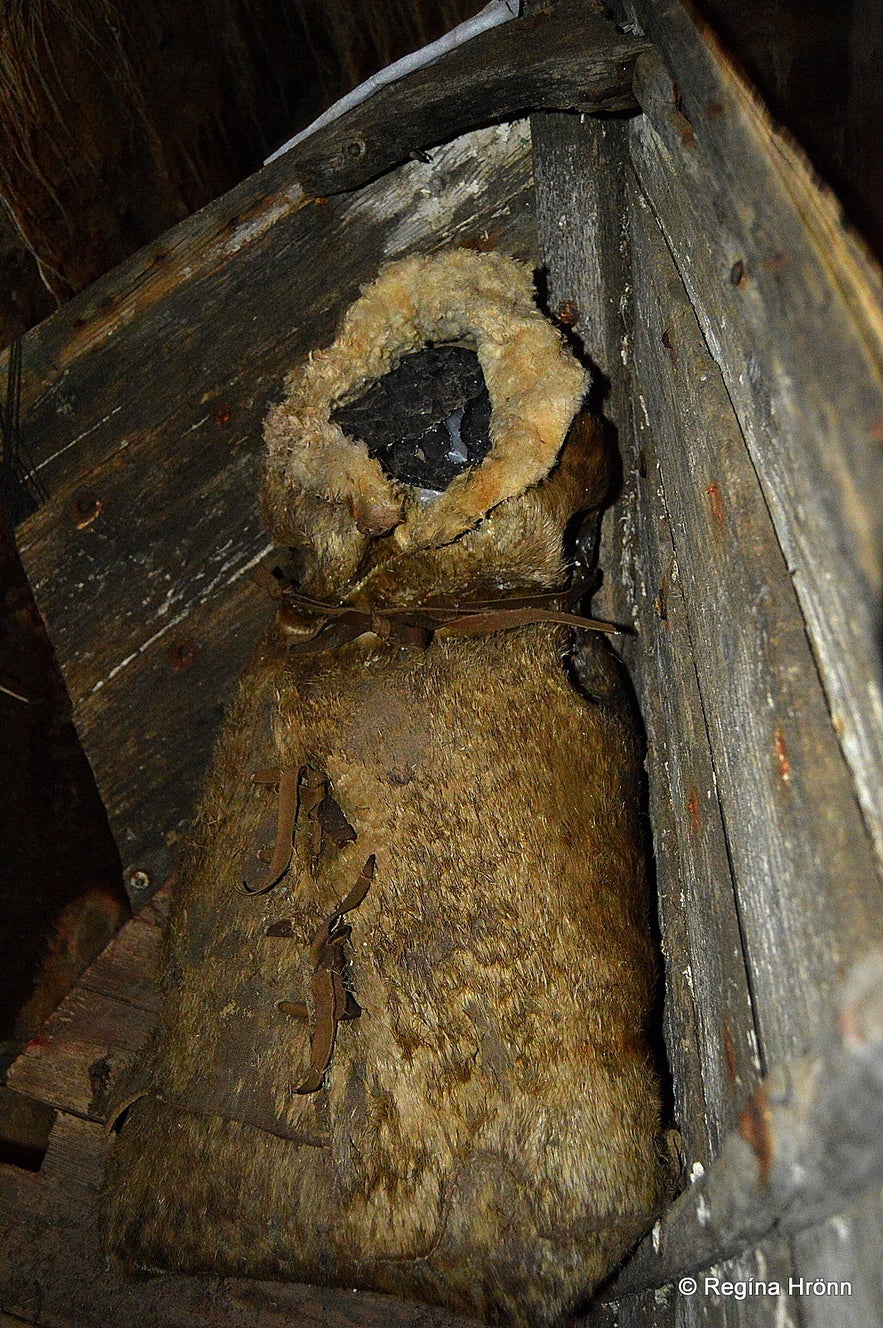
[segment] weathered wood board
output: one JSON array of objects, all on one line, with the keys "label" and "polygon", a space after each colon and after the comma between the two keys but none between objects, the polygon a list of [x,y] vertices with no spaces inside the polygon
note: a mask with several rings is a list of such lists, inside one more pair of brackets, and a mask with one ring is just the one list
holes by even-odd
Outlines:
[{"label": "weathered wood board", "polygon": [[[532,121],[540,240],[549,269],[549,308],[564,315],[604,378],[606,414],[616,428],[623,464],[622,492],[604,538],[608,615],[635,619],[638,640],[625,646],[647,727],[649,791],[666,973],[665,1031],[677,1122],[684,1134],[688,1167],[713,1159],[763,1067],[813,1042],[846,964],[880,939],[883,911],[875,849],[879,847],[877,600],[880,569],[880,347],[879,280],[790,145],[779,140],[762,112],[678,4],[641,5],[617,10],[624,20],[640,17],[670,63],[641,57],[635,86],[646,113],[621,126],[552,115]],[[727,1323],[878,1323],[881,1294],[879,1204],[873,1195],[825,1227],[764,1248],[714,1271],[726,1279],[778,1280],[786,1293],[752,1300],[677,1296],[665,1311],[644,1295],[619,1304],[620,1322]],[[847,1304],[787,1293],[791,1277],[851,1279],[854,1294]],[[684,91],[700,74],[706,81],[702,120],[694,126]],[[849,633],[839,633],[854,604],[842,585],[851,584],[863,606]],[[768,262],[772,231],[788,242],[787,261]],[[623,191],[630,164],[640,181]],[[835,614],[820,632],[814,616]]]},{"label": "weathered wood board", "polygon": [[[635,387],[638,406],[651,422],[673,548],[674,572],[682,590],[710,761],[706,777],[673,806],[699,832],[709,802],[719,801],[764,1062],[804,1051],[831,1012],[834,991],[851,961],[883,938],[883,893],[849,773],[839,750],[788,569],[718,366],[707,350],[692,306],[649,209],[638,194],[632,214],[633,258],[644,279],[635,292]],[[717,873],[704,877],[707,900],[724,884]],[[669,736],[690,737],[682,722],[667,729]]]},{"label": "weathered wood board", "polygon": [[[635,295],[634,347],[636,428],[634,516],[638,621],[644,647],[639,687],[649,736],[652,820],[676,845],[677,875],[673,881],[659,849],[660,905],[669,989],[668,1041],[683,1129],[696,1119],[696,1105],[703,1105],[715,1156],[723,1130],[733,1127],[759,1069],[812,1041],[830,1010],[843,919],[837,919],[838,876],[827,881],[826,921],[812,915],[818,895],[807,901],[799,854],[782,850],[790,843],[774,781],[781,780],[786,794],[801,779],[801,797],[820,796],[813,769],[776,761],[765,779],[752,773],[749,797],[727,774],[735,761],[761,758],[767,747],[756,727],[769,721],[768,694],[783,702],[782,674],[766,649],[768,671],[757,680],[754,650],[714,650],[708,634],[756,634],[758,611],[773,612],[763,636],[802,647],[808,658],[788,660],[787,685],[804,678],[807,728],[797,723],[801,743],[813,740],[811,689],[820,685],[802,632],[787,633],[788,613],[776,596],[794,595],[788,577],[776,571],[777,547],[757,557],[770,518],[760,493],[739,487],[744,447],[716,365],[702,340],[692,311],[649,210],[635,189],[632,216],[633,260],[646,279]],[[722,1277],[777,1281],[785,1289],[794,1277],[815,1277],[813,1266],[781,1246],[767,1246],[749,1262],[716,1270]],[[783,1313],[796,1314],[798,1298],[784,1294],[741,1306],[722,1299],[715,1312],[750,1324],[775,1323]],[[851,846],[870,854],[842,760],[837,762],[842,800],[858,825]],[[691,1104],[684,1095],[692,1080],[682,1069],[685,1056],[698,1057],[704,1102]],[[695,1011],[696,1049],[675,1040],[691,1007]],[[872,939],[881,919],[869,900],[866,939],[853,935],[853,954]],[[816,728],[820,767],[837,751]],[[717,521],[724,506],[739,513],[726,538]],[[780,873],[770,879],[766,854],[780,845]],[[693,1322],[699,1304],[682,1302],[683,1322]],[[698,1156],[687,1127],[687,1155],[692,1165]],[[762,860],[752,862],[751,844],[763,848]],[[815,846],[816,871],[827,869]],[[770,935],[771,920],[779,916],[781,929]],[[837,802],[837,781],[826,793]]]},{"label": "weathered wood board", "polygon": [[643,188],[666,237],[736,409],[790,571],[836,727],[879,858],[883,860],[883,693],[880,646],[883,455],[883,288],[879,271],[844,226],[836,201],[819,188],[802,155],[775,130],[761,105],[677,0],[661,5],[623,1],[615,12],[637,23],[656,44],[659,56],[642,59],[636,90],[647,114],[632,122],[631,151]]},{"label": "weathered wood board", "polygon": [[[655,456],[635,441],[628,364],[632,339],[632,272],[627,225],[628,182],[626,125],[537,116],[532,122],[540,238],[548,264],[550,307],[576,318],[573,331],[604,378],[604,412],[615,428],[623,467],[620,499],[607,518],[602,557],[606,580],[604,612],[619,620],[636,622],[638,636],[624,645],[648,730],[651,816],[666,965],[665,1040],[672,1073],[674,1117],[683,1133],[688,1168],[709,1164],[759,1074],[756,1035],[728,858],[680,585],[672,575],[674,555],[655,470]],[[761,1316],[735,1301],[682,1298],[673,1290],[628,1297],[615,1307],[621,1328],[648,1328],[653,1324],[775,1324],[782,1307],[771,1301]],[[786,1250],[753,1252],[719,1270],[723,1278],[742,1279],[791,1271]]]},{"label": "weathered wood board", "polygon": [[445,56],[442,68],[432,64],[374,92],[372,96],[318,134],[297,145],[292,152],[292,168],[305,190],[319,195],[352,189],[420,151],[480,125],[516,118],[538,108],[591,112],[631,110],[635,105],[632,80],[635,59],[649,44],[617,28],[596,0],[571,0],[485,32]]},{"label": "weathered wood board", "polygon": [[21,554],[65,674],[81,739],[90,758],[131,883],[148,893],[173,866],[176,840],[189,818],[227,696],[270,613],[268,602],[250,583],[249,573],[271,554],[257,514],[262,419],[287,370],[311,348],[331,340],[340,313],[383,263],[408,252],[456,242],[533,258],[536,252],[528,129],[519,124],[482,130],[345,197],[309,202],[278,162],[84,293],[24,340],[22,430],[51,498],[19,531]]},{"label": "weathered wood board", "polygon": [[[705,1123],[713,1155],[759,1070],[810,1044],[832,1013],[833,994],[847,964],[881,938],[883,899],[879,877],[879,687],[878,620],[880,455],[874,432],[881,410],[879,276],[840,226],[833,203],[819,193],[801,156],[779,138],[712,45],[705,45],[679,4],[633,7],[669,64],[641,60],[636,90],[646,112],[628,125],[629,155],[636,177],[629,205],[632,313],[626,316],[622,348],[630,370],[634,441],[623,426],[625,487],[619,517],[633,551],[622,582],[631,592],[639,636],[635,677],[648,731],[648,764],[668,990],[667,1037],[677,1107],[689,1159],[705,1160],[695,1125]],[[678,1300],[676,1322],[876,1324],[881,1305],[879,1196],[871,1195],[832,1222],[755,1255],[756,1279],[847,1279],[853,1292],[847,1302],[795,1293],[739,1306],[732,1300]],[[784,246],[774,262],[772,238]]]}]

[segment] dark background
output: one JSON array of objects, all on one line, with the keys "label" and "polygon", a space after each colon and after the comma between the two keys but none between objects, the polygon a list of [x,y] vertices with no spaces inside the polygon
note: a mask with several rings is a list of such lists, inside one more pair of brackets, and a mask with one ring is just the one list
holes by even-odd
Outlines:
[{"label": "dark background", "polygon": [[[354,84],[478,10],[485,0],[129,0],[0,0],[0,345],[8,344],[122,259],[257,169],[269,153]],[[5,757],[0,806],[0,1081],[6,1066],[129,912],[119,861],[86,760],[74,732],[66,693],[16,555],[10,523],[4,516],[0,531],[0,686],[29,697],[28,704],[0,690],[0,745]],[[846,206],[846,214],[880,256],[883,252],[883,155],[880,151],[883,0],[705,0],[701,10]]]}]

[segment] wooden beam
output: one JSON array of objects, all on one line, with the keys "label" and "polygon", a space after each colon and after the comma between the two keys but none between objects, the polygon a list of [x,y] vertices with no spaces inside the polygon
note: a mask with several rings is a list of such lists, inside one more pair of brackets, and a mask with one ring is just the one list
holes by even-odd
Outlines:
[{"label": "wooden beam", "polygon": [[[649,803],[665,965],[665,1041],[673,1078],[674,1118],[683,1134],[687,1171],[709,1164],[759,1074],[756,1035],[726,848],[680,584],[672,575],[673,551],[652,440],[639,407],[640,437],[636,442],[632,411],[637,389],[631,380],[633,275],[627,221],[630,180],[627,123],[613,119],[546,114],[532,117],[538,225],[550,313],[560,318],[597,373],[596,401],[611,426],[611,443],[619,450],[622,472],[611,510],[605,515],[601,557],[604,581],[599,599],[604,616],[636,624],[637,636],[616,642],[627,662],[647,731]],[[659,1288],[594,1305],[588,1321],[592,1328],[606,1328],[609,1314],[620,1328],[746,1328],[738,1302],[679,1299],[673,1289]],[[757,1275],[760,1258],[788,1278],[788,1254],[776,1246],[725,1265],[725,1275],[738,1279]],[[774,1328],[776,1309],[755,1306],[750,1328]]]},{"label": "wooden beam", "polygon": [[515,118],[539,109],[605,112],[628,110],[636,106],[631,85],[635,58],[649,45],[620,31],[590,0],[570,0],[550,12],[538,12],[478,35],[430,65],[377,90],[369,99],[290,151],[292,169],[308,194],[332,194],[361,185],[419,152],[481,125]]},{"label": "wooden beam", "polygon": [[[875,578],[879,577],[878,506],[880,455],[867,422],[881,405],[879,275],[840,223],[835,203],[818,190],[800,154],[777,134],[706,33],[700,33],[677,0],[651,5],[618,6],[620,20],[640,14],[668,65],[642,59],[635,83],[646,113],[629,125],[632,162],[664,236],[635,261],[634,289],[677,322],[657,318],[644,343],[644,384],[636,383],[636,414],[658,438],[665,494],[698,663],[706,669],[701,701],[713,736],[715,785],[721,795],[762,1057],[770,1064],[807,1045],[849,960],[879,939],[880,877],[864,855],[870,833],[880,851],[879,752],[881,743]],[[756,594],[748,616],[771,613],[764,654],[788,652],[808,634],[812,652],[800,666],[813,698],[806,712],[803,690],[775,668],[759,671],[735,711],[710,679],[709,620],[732,601],[731,575],[694,543],[699,526],[688,513],[695,484],[726,498],[726,486],[695,464],[691,406],[718,374],[752,461],[734,492],[735,507],[714,503],[742,534]],[[790,1236],[794,1277],[851,1280],[850,1322],[878,1323],[881,1204],[872,1193],[821,1225]],[[805,812],[781,835],[793,812],[767,782],[773,816],[766,830],[747,826],[757,810],[753,778],[734,775],[748,730],[757,730],[777,707],[799,727],[801,740],[826,753],[822,767],[808,760],[798,801],[808,796],[825,810],[821,821]],[[800,877],[790,877],[797,895],[774,905],[785,927],[773,926],[757,891],[767,868],[767,836],[779,838],[788,874],[804,852],[828,874],[819,901],[804,913]],[[757,514],[766,509],[782,553],[769,600],[770,555],[749,556],[753,538],[744,522],[744,498],[759,481]],[[815,1328],[839,1323],[836,1304],[794,1291],[788,1311]],[[830,774],[835,799],[850,823],[847,870],[826,830]],[[708,360],[697,371],[692,336],[683,352],[688,303]],[[757,1254],[762,1277],[788,1268],[774,1255],[780,1241]],[[704,428],[708,461],[714,464],[720,427],[709,417]],[[796,776],[786,743],[774,743],[780,775]],[[779,617],[788,583],[794,586],[801,612]],[[695,590],[705,568],[718,589],[704,599]],[[680,751],[680,734],[672,732],[665,751]],[[673,426],[660,399],[677,402]],[[771,262],[780,238],[787,263]],[[699,1296],[682,1313],[699,1314]],[[729,443],[718,460],[729,468]],[[685,439],[693,460],[684,466]],[[772,1302],[777,1315],[790,1302]]]},{"label": "wooden beam", "polygon": [[641,57],[635,87],[646,114],[632,122],[631,152],[637,174],[665,235],[740,420],[794,583],[833,718],[879,860],[883,864],[883,682],[879,647],[883,576],[883,447],[883,278],[854,235],[845,228],[837,202],[819,186],[801,153],[771,122],[764,108],[679,1],[616,0],[618,18],[637,24],[655,42],[660,58]]},{"label": "wooden beam", "polygon": [[139,915],[123,927],[14,1062],[8,1074],[8,1086],[36,1100],[73,1115],[103,1124],[119,1083],[145,1047],[160,1017],[160,950],[162,926],[152,901]]},{"label": "wooden beam", "polygon": [[[706,861],[702,873],[709,902],[720,887],[720,872],[732,873],[739,926],[731,941],[744,946],[762,1059],[777,1060],[804,1050],[830,1013],[836,990],[850,962],[883,938],[883,891],[847,769],[841,758],[789,571],[720,370],[701,335],[696,314],[649,207],[638,198],[631,214],[633,265],[643,279],[635,292],[634,362],[638,405],[650,418],[670,522],[677,578],[682,590],[709,761],[705,776],[674,804],[691,833],[698,835],[708,813],[721,815],[729,868]],[[682,722],[669,727],[669,744],[688,738],[695,726]],[[678,658],[671,664],[678,675],[688,662]]]}]

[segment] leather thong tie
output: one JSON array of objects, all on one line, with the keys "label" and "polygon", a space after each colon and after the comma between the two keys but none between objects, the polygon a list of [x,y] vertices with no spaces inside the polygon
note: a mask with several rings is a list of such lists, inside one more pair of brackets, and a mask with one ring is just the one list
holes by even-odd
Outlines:
[{"label": "leather thong tie", "polygon": [[270,572],[263,580],[272,580],[271,591],[281,602],[279,618],[283,631],[303,630],[303,615],[319,618],[317,628],[310,638],[293,641],[289,648],[290,653],[305,656],[318,655],[335,649],[370,631],[382,639],[425,650],[438,632],[451,637],[466,637],[489,634],[539,623],[556,624],[613,635],[622,632],[622,627],[571,612],[570,607],[587,592],[584,584],[570,588],[508,596],[497,600],[477,601],[459,605],[432,603],[410,606],[360,607],[323,601],[283,587]]}]

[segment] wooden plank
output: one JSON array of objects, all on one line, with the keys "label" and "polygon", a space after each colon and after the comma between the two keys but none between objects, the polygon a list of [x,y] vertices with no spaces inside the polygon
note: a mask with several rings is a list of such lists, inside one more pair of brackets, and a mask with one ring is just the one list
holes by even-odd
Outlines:
[{"label": "wooden plank", "polygon": [[[767,514],[717,369],[700,337],[689,301],[649,213],[635,209],[635,265],[646,277],[640,288],[635,352],[639,365],[639,403],[656,425],[679,568],[682,572],[712,748],[716,784],[720,792],[762,1047],[766,1059],[805,1045],[830,1007],[833,986],[844,962],[867,948],[880,933],[879,893],[873,862],[845,765],[841,762],[787,570],[770,527],[761,535]],[[818,1259],[817,1237],[800,1236],[794,1240],[793,1276],[811,1278]],[[868,1199],[860,1205],[864,1225],[879,1233],[879,1213]],[[702,418],[698,409],[714,384],[715,406]],[[772,740],[781,788],[768,756]],[[740,545],[752,559],[740,572]],[[788,730],[776,726],[775,714],[788,716]],[[719,622],[722,598],[732,622]],[[850,1231],[854,1216],[839,1219]],[[828,1250],[832,1266],[838,1266],[835,1251]]]},{"label": "wooden plank", "polygon": [[[587,355],[603,376],[603,410],[615,427],[625,477],[620,499],[604,522],[608,538],[601,547],[607,592],[604,612],[628,621],[636,614],[640,632],[628,657],[648,729],[651,808],[664,947],[668,958],[667,1041],[676,1098],[676,1118],[685,1138],[689,1160],[707,1164],[719,1138],[732,1124],[757,1073],[753,1023],[726,850],[719,809],[705,797],[714,785],[688,637],[678,605],[678,582],[670,585],[671,611],[663,621],[653,603],[664,598],[673,560],[664,508],[656,500],[659,478],[645,473],[655,463],[634,442],[630,390],[624,358],[628,351],[624,298],[632,283],[631,265],[623,244],[626,173],[625,126],[564,117],[536,117],[533,127],[538,223],[548,274],[548,300],[553,313],[566,307]],[[641,558],[623,544],[638,539]],[[719,885],[713,899],[706,897],[709,880]],[[690,801],[701,803],[701,813],[689,814]]]},{"label": "wooden plank", "polygon": [[632,236],[635,267],[645,275],[636,297],[635,348],[637,387],[653,425],[711,746],[714,776],[721,804],[763,1055],[767,1061],[803,1051],[832,1008],[833,993],[848,964],[883,937],[883,895],[849,775],[841,757],[790,576],[722,377],[704,342],[689,299],[649,209],[634,208]]},{"label": "wooden plank", "polygon": [[478,35],[428,66],[376,91],[371,97],[324,130],[291,150],[292,168],[305,190],[314,195],[330,194],[359,186],[427,147],[444,142],[472,128],[539,110],[619,111],[633,109],[632,74],[635,59],[648,45],[621,31],[589,0],[570,0],[549,12],[543,10]]},{"label": "wooden plank", "polygon": [[[626,127],[622,121],[560,115],[539,115],[532,117],[537,223],[543,249],[547,303],[551,316],[563,323],[574,346],[593,371],[592,404],[611,425],[610,442],[613,453],[624,448],[631,427],[629,393],[622,353],[626,331],[624,298],[631,282],[623,241],[625,164],[627,159]],[[597,603],[599,612],[617,621],[628,621],[630,609],[624,590],[620,522],[615,512],[603,522],[600,564],[606,576]],[[637,665],[628,638],[621,645],[631,667]],[[615,477],[612,488],[616,491],[621,481]]]},{"label": "wooden plank", "polygon": [[[538,232],[545,279],[544,297],[549,313],[563,325],[577,350],[594,372],[594,402],[619,423],[626,409],[618,348],[622,264],[619,241],[623,203],[617,166],[626,159],[622,124],[559,114],[536,114],[531,119]],[[669,1297],[650,1292],[619,1304],[596,1303],[587,1319],[592,1328],[671,1328],[673,1308]],[[618,521],[608,516],[603,525],[600,559],[606,577],[602,594],[595,601],[595,611],[618,622],[627,619],[619,575],[619,549],[609,530],[618,531]],[[580,666],[580,642],[573,649],[578,674]]]},{"label": "wooden plank", "polygon": [[[815,1227],[883,1181],[883,948],[853,967],[838,1004],[837,1018],[821,1031],[813,1055],[779,1063],[765,1076],[708,1172],[676,1200],[659,1223],[652,1239],[646,1239],[610,1289],[613,1294],[629,1288],[668,1283],[685,1275],[697,1275],[716,1261],[732,1257],[774,1234],[800,1233]],[[804,1290],[789,1285],[790,1292],[802,1297]]]},{"label": "wooden plank", "polygon": [[269,615],[266,599],[249,587],[248,576],[269,548],[257,515],[261,421],[288,368],[311,348],[330,340],[341,311],[383,263],[416,249],[433,250],[452,242],[532,257],[535,251],[529,135],[525,124],[485,129],[345,198],[307,204],[279,163],[165,238],[67,306],[24,341],[23,432],[52,497],[19,531],[22,556],[65,674],[83,744],[90,757],[127,872],[155,883],[167,877],[217,731],[222,705]]},{"label": "wooden plank", "polygon": [[760,1073],[755,1021],[733,887],[726,834],[697,674],[699,666],[691,638],[683,585],[671,536],[671,517],[652,437],[644,428],[638,435],[643,454],[635,529],[643,585],[638,622],[642,651],[641,701],[647,729],[650,773],[650,814],[657,840],[659,904],[668,989],[666,1004],[667,1045],[674,1083],[677,1122],[685,1139],[688,1173],[698,1162],[707,1167],[727,1130],[732,1127]]},{"label": "wooden plank", "polygon": [[[179,843],[192,814],[227,699],[271,614],[271,605],[246,576],[236,575],[203,603],[192,603],[188,616],[171,634],[154,634],[113,667],[105,683],[77,698],[75,717],[80,737],[93,765],[126,869],[127,883],[138,886],[141,900],[156,882],[165,879],[177,861]],[[177,663],[175,651],[183,647],[191,657],[184,667]]]},{"label": "wooden plank", "polygon": [[156,1012],[98,994],[79,986],[74,988],[13,1064],[8,1075],[9,1086],[53,1107],[91,1121],[104,1124],[114,1095],[136,1056],[145,1048],[157,1022]]},{"label": "wooden plank", "polygon": [[[475,247],[499,247],[516,256],[533,258],[536,248],[528,129],[524,124],[480,130],[436,152],[431,163],[416,162],[344,199],[307,200],[284,159],[264,168],[221,199],[174,228],[66,304],[55,315],[23,338],[21,434],[51,495],[63,488],[73,495],[90,471],[122,447],[133,448],[165,425],[169,411],[186,410],[171,422],[166,441],[212,423],[224,436],[259,432],[267,402],[279,391],[283,372],[323,338],[332,339],[337,317],[380,265],[413,250],[434,250],[452,242]],[[25,545],[31,544],[29,524],[19,533]],[[0,353],[0,371],[5,372],[6,353]]]},{"label": "wooden plank", "polygon": [[[643,652],[642,711],[647,722],[650,775],[650,813],[657,851],[659,898],[666,981],[666,1046],[673,1079],[676,1120],[684,1138],[687,1175],[697,1179],[717,1154],[726,1130],[734,1124],[759,1071],[757,1039],[726,849],[726,840],[713,776],[680,582],[670,540],[669,521],[650,437],[640,433],[648,472],[640,481],[643,492],[634,527],[647,591],[639,621]],[[676,1297],[677,1324],[760,1327],[780,1323],[778,1303],[759,1305],[703,1294]],[[723,1264],[715,1270],[722,1279],[735,1282],[756,1277],[759,1260],[771,1278],[777,1274],[786,1282],[792,1269],[787,1249],[779,1242]]]},{"label": "wooden plank", "polygon": [[194,1323],[210,1328],[290,1328],[291,1323],[317,1328],[466,1328],[472,1322],[427,1306],[409,1305],[384,1296],[274,1282],[168,1275],[127,1280],[106,1268],[98,1225],[96,1200],[108,1142],[100,1125],[62,1114],[55,1125],[45,1163],[38,1176],[12,1167],[0,1166],[0,1310],[15,1321],[56,1328],[190,1328]]},{"label": "wooden plank", "polygon": [[[794,1240],[798,1276],[805,1286],[798,1297],[803,1328],[878,1328],[883,1321],[883,1263],[880,1238],[883,1222],[880,1211],[883,1201],[879,1192],[869,1196],[819,1227],[805,1232]],[[819,1297],[805,1284],[816,1285],[820,1279],[824,1282],[847,1283],[850,1291],[845,1295]]]},{"label": "wooden plank", "polygon": [[161,1001],[159,987],[163,922],[160,909],[166,902],[167,891],[159,891],[156,900],[121,929],[9,1069],[8,1086],[40,1102],[93,1121],[104,1122],[116,1086],[147,1042],[157,1022]]},{"label": "wooden plank", "polygon": [[94,994],[120,1000],[143,1010],[158,1013],[160,1008],[159,982],[161,959],[162,930],[146,916],[146,908],[123,928],[80,978],[79,985]]},{"label": "wooden plank", "polygon": [[[644,377],[667,377],[673,368],[664,351],[648,365],[638,327],[644,315],[646,256],[633,233],[640,220],[638,192],[632,181],[630,192],[634,317],[628,350],[633,373],[634,441],[625,461],[624,528],[631,538],[629,576],[641,656],[637,685],[647,729],[651,820],[657,849],[660,918],[666,963],[666,1043],[674,1081],[676,1117],[685,1138],[688,1174],[696,1177],[718,1152],[724,1133],[733,1126],[760,1071],[756,1021],[744,951],[727,835],[700,683],[703,653],[691,633],[677,543],[682,527],[671,501],[659,453],[670,440],[663,427],[657,439],[652,398],[644,396]],[[745,1301],[702,1293],[693,1298],[679,1296],[676,1302],[679,1324],[773,1324],[793,1300]],[[759,1252],[751,1252],[716,1269],[722,1280],[745,1281],[757,1276],[760,1264],[768,1277],[788,1283],[792,1266],[787,1248],[780,1241]]]},{"label": "wooden plank", "polygon": [[666,66],[645,60],[637,92],[647,114],[632,123],[632,156],[641,181],[661,224],[740,419],[791,572],[826,693],[879,858],[883,861],[883,690],[879,652],[883,470],[883,286],[880,275],[843,224],[836,202],[818,188],[801,154],[770,124],[768,115],[678,1],[629,0],[614,7],[620,19],[637,19],[658,47]]}]

